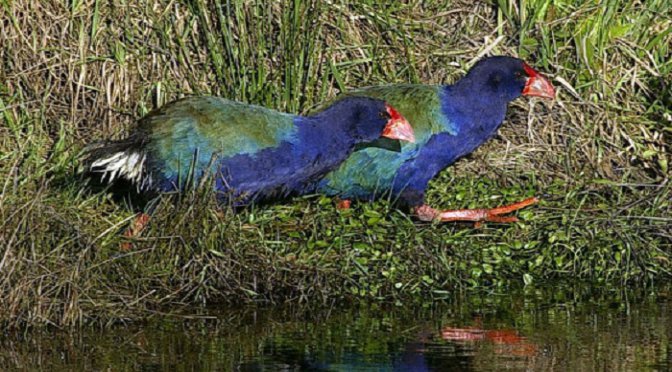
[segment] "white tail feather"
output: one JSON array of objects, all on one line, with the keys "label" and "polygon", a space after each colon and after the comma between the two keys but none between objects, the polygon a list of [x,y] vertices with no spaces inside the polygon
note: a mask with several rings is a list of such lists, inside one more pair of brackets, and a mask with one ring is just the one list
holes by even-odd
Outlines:
[{"label": "white tail feather", "polygon": [[151,185],[151,179],[143,179],[143,171],[146,159],[146,154],[138,151],[122,151],[103,158],[98,159],[91,164],[90,169],[94,172],[102,173],[102,179],[108,178],[108,182],[112,182],[116,177],[123,177],[136,184],[140,188],[146,185]]}]

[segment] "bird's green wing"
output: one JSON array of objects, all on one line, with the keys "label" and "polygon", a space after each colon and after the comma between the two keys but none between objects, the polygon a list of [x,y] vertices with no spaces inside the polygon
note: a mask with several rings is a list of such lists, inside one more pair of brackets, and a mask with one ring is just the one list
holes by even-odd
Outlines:
[{"label": "bird's green wing", "polygon": [[142,119],[140,125],[140,130],[147,137],[149,149],[154,159],[160,161],[164,175],[169,177],[182,170],[190,169],[192,162],[196,162],[196,169],[206,169],[214,156],[227,157],[244,154],[253,154],[263,149],[277,146],[283,141],[291,139],[295,132],[294,116],[258,106],[250,105],[215,97],[189,97],[166,105]]}]

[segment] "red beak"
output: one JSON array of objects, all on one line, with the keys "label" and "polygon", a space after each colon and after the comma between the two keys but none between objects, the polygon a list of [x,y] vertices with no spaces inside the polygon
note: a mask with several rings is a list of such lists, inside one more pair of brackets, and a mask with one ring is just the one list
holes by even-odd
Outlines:
[{"label": "red beak", "polygon": [[414,131],[408,121],[397,111],[391,106],[388,103],[386,106],[388,114],[390,115],[390,119],[383,130],[382,137],[398,140],[403,140],[411,143],[415,143]]},{"label": "red beak", "polygon": [[524,69],[528,76],[527,81],[522,93],[525,96],[533,96],[551,99],[555,99],[555,91],[549,80],[542,75],[537,71],[530,67],[528,64],[524,63]]}]

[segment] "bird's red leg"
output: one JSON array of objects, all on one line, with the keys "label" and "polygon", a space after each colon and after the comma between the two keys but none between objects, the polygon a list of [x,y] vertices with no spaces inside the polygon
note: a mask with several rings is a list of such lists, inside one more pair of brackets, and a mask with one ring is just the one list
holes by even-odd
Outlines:
[{"label": "bird's red leg", "polygon": [[[131,225],[124,233],[124,237],[130,238],[137,237],[144,229],[148,223],[150,219],[150,215],[144,213],[140,213],[133,221]],[[121,250],[127,251],[132,248],[132,242],[121,242]]]},{"label": "bird's red leg", "polygon": [[350,209],[351,205],[351,200],[347,199],[336,199],[336,208],[341,210],[345,210]]},{"label": "bird's red leg", "polygon": [[509,223],[519,221],[515,216],[502,216],[536,203],[539,201],[535,196],[516,203],[491,209],[471,209],[453,210],[439,211],[427,205],[423,205],[419,207],[415,208],[414,212],[420,220],[427,221],[439,220],[443,222],[460,221],[472,221],[476,223],[477,227],[483,222],[488,222]]}]

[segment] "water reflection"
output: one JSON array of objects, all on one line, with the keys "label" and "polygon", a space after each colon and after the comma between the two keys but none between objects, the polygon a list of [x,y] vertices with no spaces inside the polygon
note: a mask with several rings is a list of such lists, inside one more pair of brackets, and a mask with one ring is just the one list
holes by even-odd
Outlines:
[{"label": "water reflection", "polygon": [[672,302],[667,289],[644,293],[618,293],[596,294],[590,291],[538,291],[497,296],[489,294],[456,298],[450,303],[422,305],[338,307],[313,309],[307,308],[250,308],[235,310],[210,309],[203,314],[175,315],[167,322],[164,317],[143,326],[121,326],[106,330],[88,330],[70,333],[50,332],[8,333],[0,338],[0,370],[30,369],[123,370],[163,370],[167,369],[268,371],[287,370],[313,370],[336,371],[362,370],[391,371],[508,370],[672,370]]},{"label": "water reflection", "polygon": [[489,330],[476,327],[458,328],[450,327],[444,327],[441,331],[441,337],[445,340],[465,344],[474,344],[476,348],[482,344],[486,344],[491,343],[494,347],[494,353],[506,356],[533,356],[537,353],[538,349],[537,345],[530,341],[516,330],[512,329]]}]

